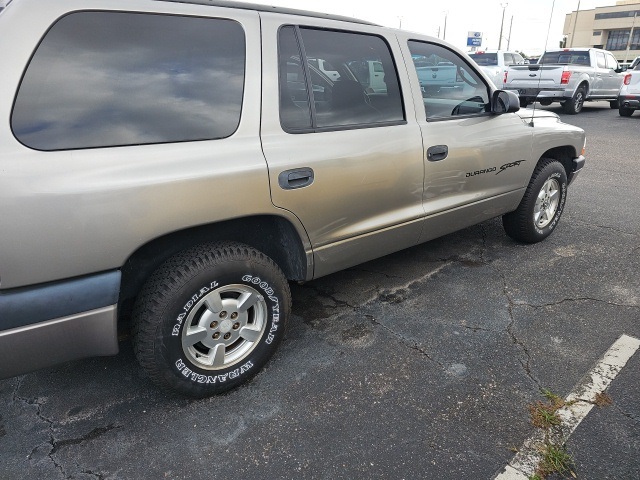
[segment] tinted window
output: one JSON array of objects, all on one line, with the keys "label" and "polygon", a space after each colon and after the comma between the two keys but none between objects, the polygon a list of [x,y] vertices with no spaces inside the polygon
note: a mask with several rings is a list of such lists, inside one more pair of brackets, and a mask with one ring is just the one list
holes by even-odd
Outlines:
[{"label": "tinted window", "polygon": [[[304,28],[297,29],[304,46],[304,56],[296,41],[296,27],[283,27],[280,32],[279,41],[280,59],[279,57],[282,126],[288,131],[316,129],[334,129],[340,127],[367,126],[405,121],[397,73],[388,45],[382,38],[372,35]],[[299,92],[300,84],[292,77],[284,74],[284,69],[304,72],[306,84],[306,93]],[[307,115],[311,111],[311,128],[308,124]]]},{"label": "tinted window", "polygon": [[79,12],[64,17],[53,26],[38,48],[28,68],[19,90],[12,117],[12,127],[17,138],[25,144],[36,149],[49,150],[157,143],[221,138],[229,136],[236,130],[239,122],[244,81],[245,47],[244,33],[240,25],[230,20],[141,14],[98,12]]},{"label": "tinted window", "polygon": [[416,66],[415,68],[421,88],[427,119],[440,119],[453,118],[462,115],[480,114],[489,110],[489,92],[488,87],[470,67],[464,59],[454,52],[436,44],[414,41],[410,41],[409,46],[412,56],[423,56],[434,60],[433,66]]},{"label": "tinted window", "polygon": [[538,63],[543,64],[559,64],[586,65],[590,65],[589,52],[587,51],[563,51],[559,52],[546,52]]},{"label": "tinted window", "polygon": [[496,53],[474,53],[469,55],[478,65],[483,66],[498,66],[498,59]]}]

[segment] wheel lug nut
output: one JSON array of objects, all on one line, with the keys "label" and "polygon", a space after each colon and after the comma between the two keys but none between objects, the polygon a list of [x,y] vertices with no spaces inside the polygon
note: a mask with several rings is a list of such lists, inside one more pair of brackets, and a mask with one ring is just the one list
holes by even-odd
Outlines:
[{"label": "wheel lug nut", "polygon": [[240,323],[239,322],[236,322],[235,324],[234,322],[233,329],[236,330],[240,327]]},{"label": "wheel lug nut", "polygon": [[216,340],[220,337],[220,333],[218,332],[217,332],[213,334],[212,337],[215,341]]},{"label": "wheel lug nut", "polygon": [[218,322],[217,321],[213,321],[210,325],[210,328],[213,329],[217,328],[218,324]]},{"label": "wheel lug nut", "polygon": [[230,317],[232,319],[236,319],[238,317],[238,313],[237,312],[233,312]]},{"label": "wheel lug nut", "polygon": [[222,318],[226,318],[227,314],[227,312],[226,311],[222,311],[221,313],[220,311],[219,317]]},{"label": "wheel lug nut", "polygon": [[227,340],[231,337],[231,334],[230,333],[226,333],[224,336],[224,339]]}]

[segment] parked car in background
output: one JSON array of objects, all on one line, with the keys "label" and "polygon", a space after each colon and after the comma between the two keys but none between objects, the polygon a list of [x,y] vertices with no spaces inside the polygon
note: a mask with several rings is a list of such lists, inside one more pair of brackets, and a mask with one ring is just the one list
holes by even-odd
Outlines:
[{"label": "parked car in background", "polygon": [[537,100],[543,105],[549,105],[553,102],[560,102],[567,114],[578,114],[582,109],[585,101],[600,100],[609,100],[611,108],[618,108],[617,99],[623,77],[622,70],[614,56],[608,51],[592,48],[573,48],[546,51],[537,64],[533,65],[511,66],[508,71],[507,80],[503,88],[516,92],[519,96],[521,106],[524,107]]},{"label": "parked car in background", "polygon": [[509,66],[518,65],[523,65],[526,63],[524,58],[518,52],[514,52],[502,50],[488,50],[484,51],[478,51],[469,53],[470,56],[499,88],[502,88],[506,80],[506,73]]},{"label": "parked car in background", "polygon": [[635,110],[640,109],[640,63],[636,65],[635,70],[628,70],[624,76],[623,82],[618,95],[619,115],[621,116],[628,117],[632,115]]},{"label": "parked car in background", "polygon": [[637,56],[630,64],[628,68],[628,70],[634,70],[639,64],[640,66],[640,56]]}]

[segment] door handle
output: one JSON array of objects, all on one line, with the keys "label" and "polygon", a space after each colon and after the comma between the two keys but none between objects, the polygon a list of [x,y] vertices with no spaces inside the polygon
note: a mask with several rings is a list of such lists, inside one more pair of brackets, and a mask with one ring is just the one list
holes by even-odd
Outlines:
[{"label": "door handle", "polygon": [[437,146],[432,146],[427,149],[427,159],[430,161],[439,161],[445,159],[448,155],[448,146],[444,145],[435,145]]},{"label": "door handle", "polygon": [[280,188],[287,190],[301,188],[312,184],[314,180],[314,171],[310,168],[306,167],[304,168],[292,169],[281,172],[278,177],[278,181]]}]

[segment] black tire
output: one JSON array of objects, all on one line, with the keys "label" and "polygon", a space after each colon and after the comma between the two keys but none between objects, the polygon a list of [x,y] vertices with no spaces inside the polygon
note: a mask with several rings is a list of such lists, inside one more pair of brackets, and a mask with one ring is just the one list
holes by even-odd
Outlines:
[{"label": "black tire", "polygon": [[526,108],[529,104],[529,102],[525,99],[520,98],[519,103],[521,108]]},{"label": "black tire", "polygon": [[610,104],[610,108],[613,109],[618,109],[619,107],[619,102],[618,100],[614,100],[609,102]]},{"label": "black tire", "polygon": [[[567,176],[564,168],[560,162],[554,159],[542,158],[533,173],[524,195],[517,209],[502,216],[503,226],[508,236],[520,242],[533,243],[541,241],[551,234],[559,220],[565,204],[567,189]],[[552,191],[557,193],[557,198],[553,195],[549,196]],[[547,187],[552,187],[548,191]]]},{"label": "black tire", "polygon": [[629,108],[619,107],[619,115],[625,117],[629,117],[633,114],[634,110],[634,109]]},{"label": "black tire", "polygon": [[138,297],[134,309],[134,349],[139,362],[154,382],[162,387],[167,387],[190,397],[199,398],[223,392],[238,386],[251,378],[266,364],[284,337],[287,319],[291,308],[291,296],[287,280],[276,264],[268,257],[254,248],[238,243],[216,243],[200,245],[176,255],[168,260],[151,275]]},{"label": "black tire", "polygon": [[540,100],[540,104],[543,106],[548,106],[552,104],[552,100]]},{"label": "black tire", "polygon": [[581,112],[583,107],[586,95],[586,90],[584,86],[580,86],[574,94],[572,98],[568,99],[564,102],[563,108],[566,114],[577,114]]}]

